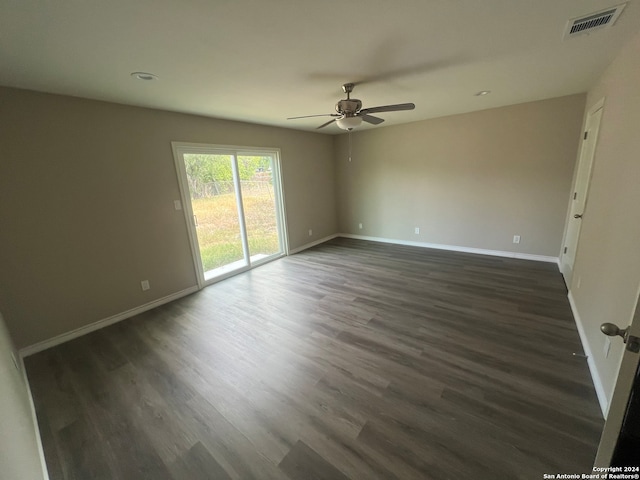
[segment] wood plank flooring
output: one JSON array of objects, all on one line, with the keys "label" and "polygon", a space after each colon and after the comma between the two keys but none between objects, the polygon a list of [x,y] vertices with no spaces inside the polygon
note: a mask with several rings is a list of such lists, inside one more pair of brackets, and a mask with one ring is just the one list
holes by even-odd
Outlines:
[{"label": "wood plank flooring", "polygon": [[229,479],[350,480],[367,479],[542,479],[544,473],[590,473],[603,422],[588,371],[581,347],[557,265],[383,244],[339,238],[293,256],[281,259],[214,285],[185,298],[25,359],[51,479],[62,479]]}]

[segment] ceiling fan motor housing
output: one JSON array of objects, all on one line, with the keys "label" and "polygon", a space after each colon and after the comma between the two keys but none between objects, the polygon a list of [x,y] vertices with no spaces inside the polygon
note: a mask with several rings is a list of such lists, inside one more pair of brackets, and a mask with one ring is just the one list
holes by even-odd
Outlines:
[{"label": "ceiling fan motor housing", "polygon": [[358,99],[343,99],[338,102],[335,107],[337,112],[343,115],[351,116],[356,114],[362,107],[362,102]]}]

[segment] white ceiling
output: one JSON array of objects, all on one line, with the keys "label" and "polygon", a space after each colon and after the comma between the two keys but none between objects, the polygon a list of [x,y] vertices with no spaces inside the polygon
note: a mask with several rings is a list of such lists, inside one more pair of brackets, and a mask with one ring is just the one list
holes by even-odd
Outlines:
[{"label": "white ceiling", "polygon": [[[362,100],[365,107],[408,102],[416,103],[415,111],[377,114],[387,120],[383,126],[588,91],[626,40],[640,29],[640,0],[630,0],[615,26],[565,41],[562,36],[568,19],[616,5],[617,0],[110,0],[1,0],[0,5],[0,85],[312,131],[327,119],[285,120],[291,116],[333,112],[335,102],[344,96],[340,86],[346,82],[359,82],[353,96]],[[154,73],[160,78],[152,82],[137,81],[129,75],[136,70]],[[341,133],[334,124],[320,132]],[[480,90],[491,90],[492,94],[481,97],[473,95]]]}]

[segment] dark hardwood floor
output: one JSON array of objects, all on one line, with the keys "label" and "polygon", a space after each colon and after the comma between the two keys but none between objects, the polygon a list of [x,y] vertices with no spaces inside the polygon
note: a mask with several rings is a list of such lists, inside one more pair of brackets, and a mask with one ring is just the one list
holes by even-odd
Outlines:
[{"label": "dark hardwood floor", "polygon": [[580,344],[557,265],[383,244],[339,238],[224,281],[185,298],[25,359],[51,479],[291,479],[295,480],[392,479],[542,479],[544,473],[590,473],[603,423],[588,370]]}]

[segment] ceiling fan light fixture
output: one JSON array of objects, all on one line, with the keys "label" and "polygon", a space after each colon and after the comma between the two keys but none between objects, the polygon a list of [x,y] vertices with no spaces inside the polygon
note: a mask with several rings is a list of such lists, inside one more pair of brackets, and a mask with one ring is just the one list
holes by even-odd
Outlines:
[{"label": "ceiling fan light fixture", "polygon": [[344,130],[351,130],[359,126],[362,122],[362,118],[358,116],[346,116],[336,119],[337,126]]}]

